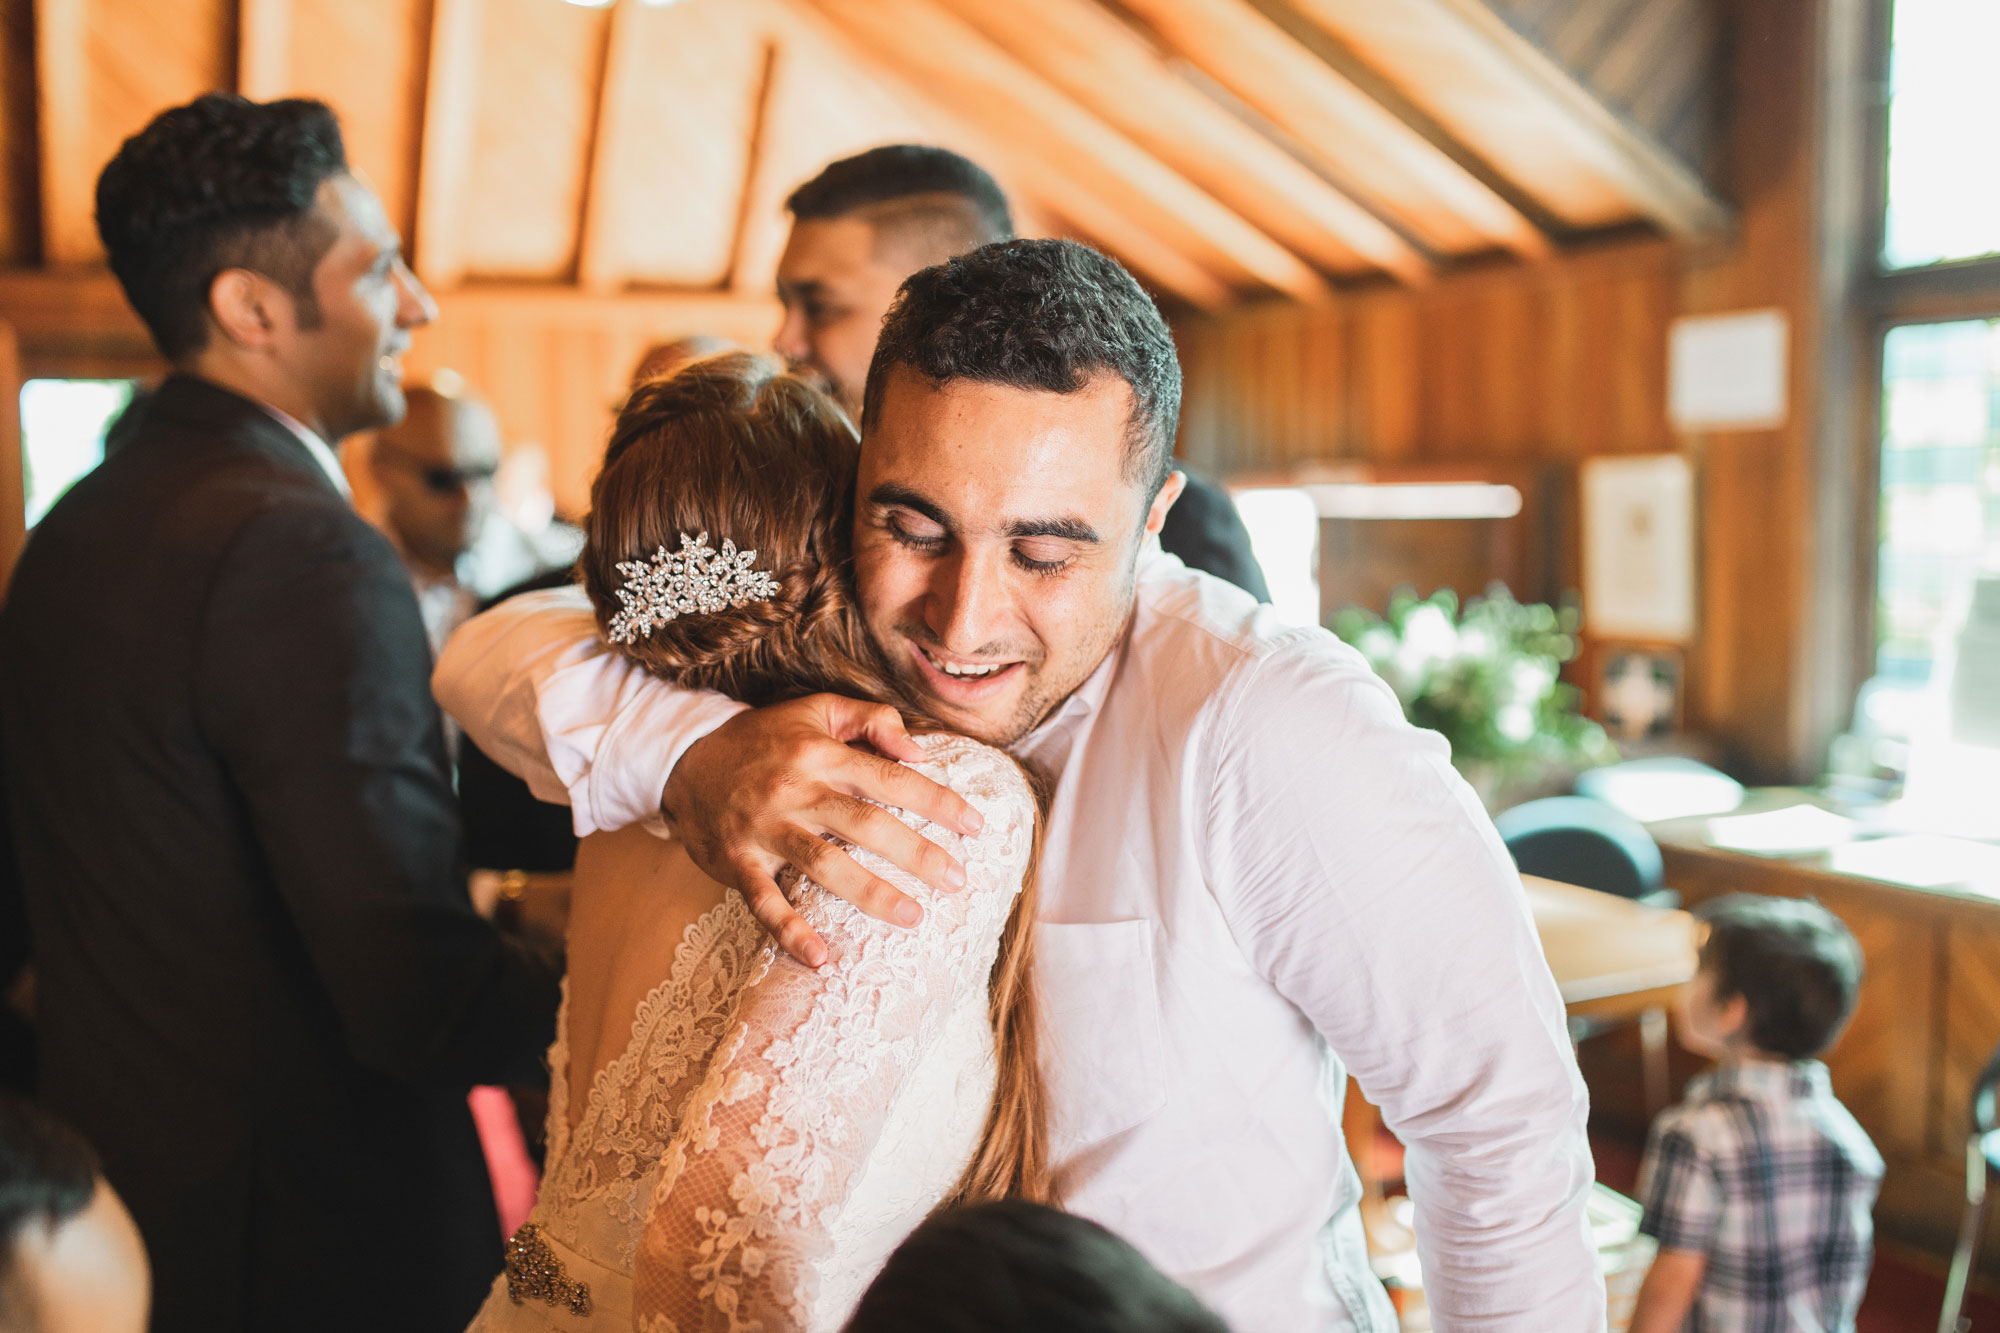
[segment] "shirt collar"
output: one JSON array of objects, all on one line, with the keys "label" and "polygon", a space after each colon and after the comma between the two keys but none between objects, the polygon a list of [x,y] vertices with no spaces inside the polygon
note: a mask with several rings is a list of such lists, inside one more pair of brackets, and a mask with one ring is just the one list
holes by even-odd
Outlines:
[{"label": "shirt collar", "polygon": [[257,405],[296,437],[326,474],[343,498],[352,501],[352,491],[338,458],[331,448],[317,433],[285,412],[267,403]]},{"label": "shirt collar", "polygon": [[1831,1085],[1826,1065],[1813,1059],[1788,1062],[1749,1060],[1723,1064],[1697,1079],[1690,1089],[1690,1099],[1706,1100],[1728,1098],[1769,1104],[1831,1096]]}]

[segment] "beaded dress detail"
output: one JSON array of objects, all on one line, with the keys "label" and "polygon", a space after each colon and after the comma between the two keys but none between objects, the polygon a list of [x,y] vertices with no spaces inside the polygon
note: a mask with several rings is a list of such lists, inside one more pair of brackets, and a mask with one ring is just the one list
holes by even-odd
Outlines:
[{"label": "beaded dress detail", "polygon": [[967,870],[967,889],[940,895],[867,851],[856,858],[924,906],[924,922],[907,931],[871,919],[806,879],[786,887],[800,912],[829,945],[830,962],[810,970],[783,955],[733,893],[687,928],[668,974],[637,1008],[627,1048],[597,1075],[572,1135],[568,1118],[567,997],[552,1050],[547,1167],[539,1201],[471,1331],[634,1328],[641,1333],[833,1333],[891,1251],[949,1191],[977,1147],[995,1082],[987,983],[1031,850],[1035,800],[1008,757],[964,737],[921,737],[930,758],[915,769],[957,792],[982,813],[982,833],[963,838],[899,810],[897,816],[950,851]]}]

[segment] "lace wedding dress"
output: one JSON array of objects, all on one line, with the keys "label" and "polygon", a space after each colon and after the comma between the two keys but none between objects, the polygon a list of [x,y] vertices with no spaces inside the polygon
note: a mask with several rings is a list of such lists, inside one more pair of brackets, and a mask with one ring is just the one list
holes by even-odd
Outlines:
[{"label": "lace wedding dress", "polygon": [[640,1333],[833,1333],[892,1250],[949,1191],[976,1150],[996,1080],[987,983],[1031,850],[1035,802],[1018,768],[1003,754],[961,737],[922,737],[930,758],[916,769],[966,798],[984,817],[982,833],[962,838],[901,811],[894,813],[957,856],[968,873],[965,891],[940,895],[866,851],[857,858],[923,905],[926,917],[914,930],[880,924],[806,880],[795,885],[794,904],[829,945],[830,961],[815,972],[782,955],[733,892],[687,928],[667,975],[637,1008],[628,1045],[597,1075],[573,1133],[569,1124],[568,991],[552,1051],[546,1175],[531,1219],[509,1243],[507,1266],[468,1333],[636,1329]]}]

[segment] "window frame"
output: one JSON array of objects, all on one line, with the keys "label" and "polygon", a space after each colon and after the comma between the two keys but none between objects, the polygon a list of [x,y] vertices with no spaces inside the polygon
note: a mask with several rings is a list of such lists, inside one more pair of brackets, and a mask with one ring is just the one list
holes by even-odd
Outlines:
[{"label": "window frame", "polygon": [[1856,269],[1848,288],[1847,316],[1856,402],[1853,428],[1858,432],[1855,532],[1861,537],[1856,554],[1854,690],[1875,674],[1878,650],[1879,566],[1885,352],[1887,336],[1899,327],[1947,322],[2000,319],[2000,253],[1903,269],[1887,267],[1883,258],[1887,221],[1890,64],[1895,0],[1867,0],[1861,81],[1865,92],[1858,137],[1861,154]]}]

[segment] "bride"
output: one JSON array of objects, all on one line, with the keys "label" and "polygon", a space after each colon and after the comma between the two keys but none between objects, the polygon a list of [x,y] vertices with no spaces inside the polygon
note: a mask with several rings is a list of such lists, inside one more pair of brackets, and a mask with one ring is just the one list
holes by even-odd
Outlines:
[{"label": "bride", "polygon": [[[637,828],[587,837],[577,856],[563,1011],[552,1051],[547,1166],[539,1200],[471,1330],[834,1331],[893,1249],[931,1211],[958,1200],[1049,1196],[1029,973],[1037,804],[1022,770],[1003,752],[931,729],[919,771],[963,796],[985,820],[979,835],[960,836],[893,811],[964,864],[968,887],[943,895],[865,851],[863,863],[924,906],[922,923],[908,930],[874,921],[805,879],[787,891],[829,948],[821,968],[800,966],[768,939],[739,896],[704,876],[677,842]],[[606,642],[662,678],[758,705],[824,691],[898,702],[843,582],[858,448],[850,422],[830,400],[760,357],[731,352],[637,389],[621,415],[593,490],[581,579]]]}]

